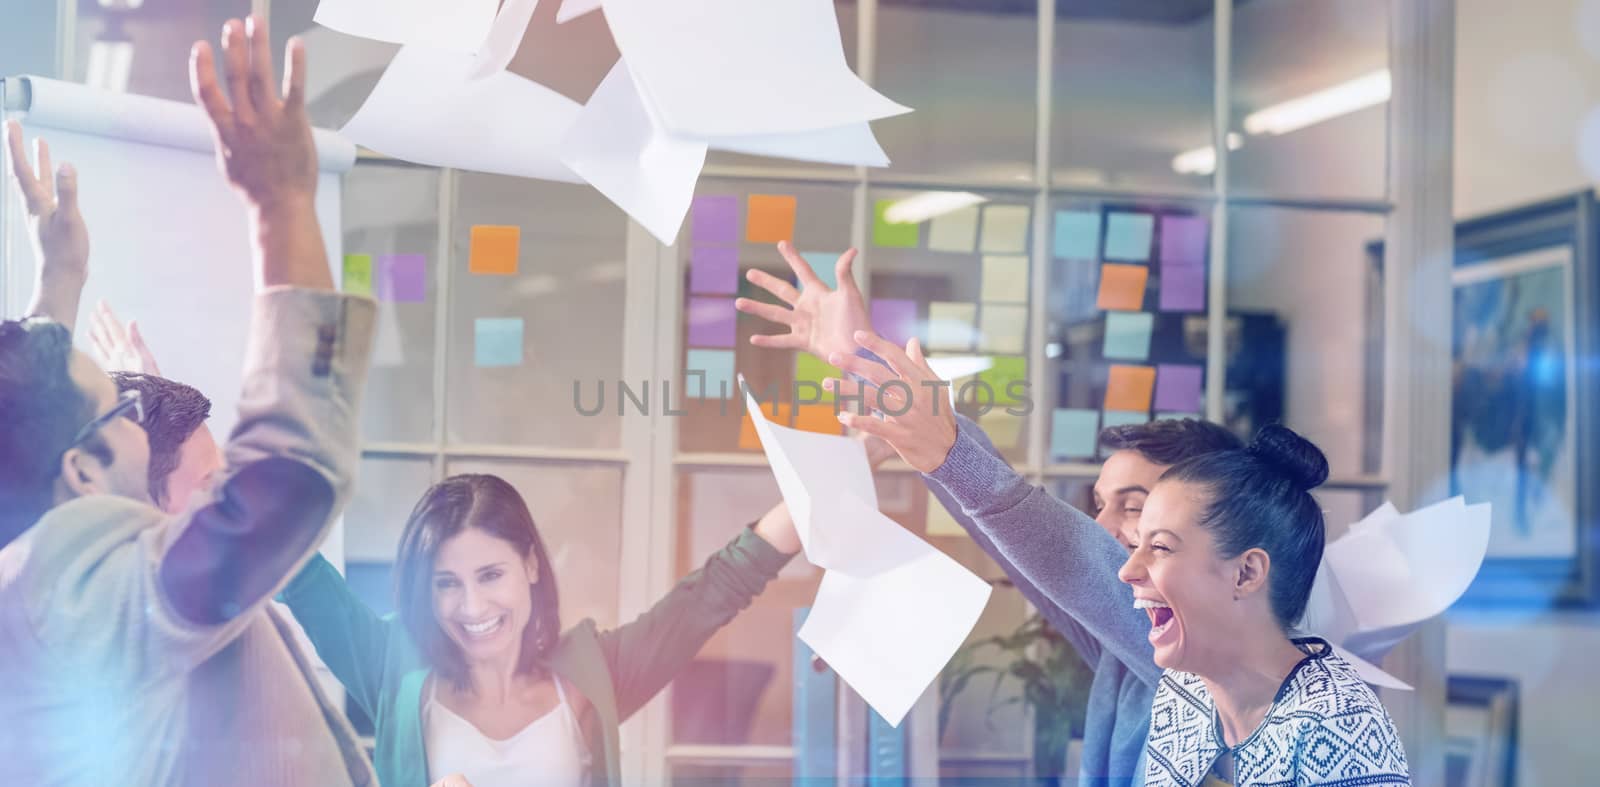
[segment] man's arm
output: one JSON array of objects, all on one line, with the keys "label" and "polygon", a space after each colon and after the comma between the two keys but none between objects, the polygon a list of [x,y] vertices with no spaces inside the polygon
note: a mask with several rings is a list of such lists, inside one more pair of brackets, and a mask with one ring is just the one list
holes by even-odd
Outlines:
[{"label": "man's arm", "polygon": [[39,261],[39,268],[27,314],[47,317],[74,330],[81,294],[88,275],[89,240],[85,223],[78,206],[77,172],[69,163],[53,171],[48,143],[42,138],[35,138],[37,169],[30,162],[25,148],[21,126],[14,121],[7,123],[6,134],[13,182],[27,212],[35,254]]}]

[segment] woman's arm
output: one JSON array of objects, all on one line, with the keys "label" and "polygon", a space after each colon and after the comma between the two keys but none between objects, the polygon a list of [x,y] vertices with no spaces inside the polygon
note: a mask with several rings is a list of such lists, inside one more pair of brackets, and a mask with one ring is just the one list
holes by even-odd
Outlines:
[{"label": "woman's arm", "polygon": [[370,718],[376,718],[379,699],[392,629],[398,623],[380,618],[350,590],[346,581],[326,559],[317,553],[286,587],[279,597],[289,608],[310,639],[317,653]]},{"label": "woman's arm", "polygon": [[787,507],[780,503],[711,557],[700,569],[688,575],[646,612],[628,624],[600,635],[600,643],[611,675],[618,706],[619,720],[628,718],[670,682],[716,632],[752,602],[800,548]]}]

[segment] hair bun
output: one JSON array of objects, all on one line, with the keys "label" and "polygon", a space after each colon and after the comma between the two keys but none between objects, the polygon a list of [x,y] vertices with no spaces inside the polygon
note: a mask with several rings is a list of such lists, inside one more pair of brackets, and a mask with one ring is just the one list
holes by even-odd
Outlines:
[{"label": "hair bun", "polygon": [[1312,443],[1292,430],[1280,424],[1269,424],[1258,431],[1247,450],[1284,474],[1302,489],[1308,491],[1321,485],[1328,479],[1329,465],[1323,452]]}]

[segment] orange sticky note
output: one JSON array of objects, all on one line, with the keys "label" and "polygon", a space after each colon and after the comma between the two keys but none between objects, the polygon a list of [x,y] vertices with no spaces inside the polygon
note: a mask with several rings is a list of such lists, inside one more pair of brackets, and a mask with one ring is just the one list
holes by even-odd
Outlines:
[{"label": "orange sticky note", "polygon": [[1140,265],[1104,264],[1101,269],[1100,287],[1098,293],[1097,308],[1103,310],[1138,311],[1142,309],[1148,277],[1148,268]]},{"label": "orange sticky note", "polygon": [[1156,377],[1155,367],[1141,366],[1111,365],[1104,409],[1120,411],[1149,411]]},{"label": "orange sticky note", "polygon": [[[793,419],[795,405],[786,403],[775,403],[768,402],[761,405],[762,414],[774,423],[788,427]],[[745,412],[742,417],[738,447],[743,450],[762,450],[759,436],[755,429],[750,412]]]},{"label": "orange sticky note", "polygon": [[816,404],[805,404],[799,406],[795,424],[795,428],[804,431],[825,434],[838,435],[842,434],[843,426],[838,420],[833,402]]},{"label": "orange sticky note", "polygon": [[797,202],[795,196],[753,194],[748,197],[746,239],[750,243],[774,243],[793,239]]},{"label": "orange sticky note", "polygon": [[485,275],[515,275],[518,271],[520,240],[520,226],[476,225],[471,228],[470,240],[469,271],[474,274]]}]

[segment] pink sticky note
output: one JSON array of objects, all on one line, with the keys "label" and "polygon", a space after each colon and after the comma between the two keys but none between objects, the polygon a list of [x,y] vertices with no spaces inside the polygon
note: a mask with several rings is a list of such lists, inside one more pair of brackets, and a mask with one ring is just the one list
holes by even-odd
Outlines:
[{"label": "pink sticky note", "polygon": [[1201,411],[1203,366],[1193,365],[1162,364],[1157,366],[1157,377],[1154,406],[1154,410],[1190,413]]},{"label": "pink sticky note", "polygon": [[1207,239],[1208,221],[1204,217],[1190,216],[1163,216],[1161,220],[1160,237],[1160,260],[1163,265],[1192,265],[1199,266],[1204,264]]},{"label": "pink sticky note", "polygon": [[692,204],[692,240],[697,243],[735,243],[739,242],[738,219],[739,198],[731,195],[705,195],[696,197]]},{"label": "pink sticky note", "polygon": [[870,308],[870,320],[875,331],[884,338],[902,347],[916,334],[917,306],[916,301],[903,299],[873,299]]},{"label": "pink sticky note", "polygon": [[690,293],[718,293],[725,294],[734,293],[738,286],[738,251],[736,247],[708,246],[695,245],[691,254]]},{"label": "pink sticky note", "polygon": [[1205,307],[1205,265],[1161,265],[1159,288],[1160,295],[1159,306],[1160,311],[1203,311]]},{"label": "pink sticky note", "polygon": [[736,343],[736,314],[732,298],[690,297],[686,317],[688,328],[688,344],[693,347],[734,347]]},{"label": "pink sticky note", "polygon": [[426,301],[426,274],[427,260],[425,255],[417,254],[379,256],[374,285],[375,294],[378,300],[401,303],[419,303]]}]

